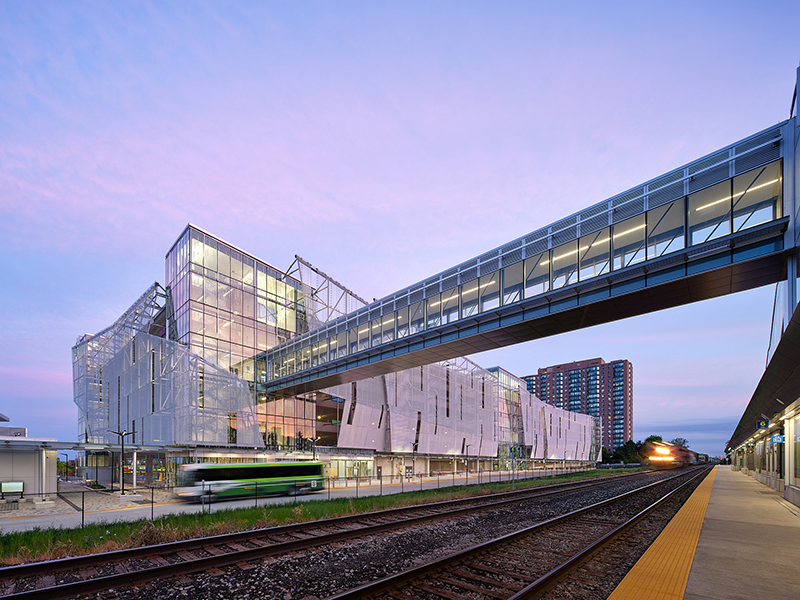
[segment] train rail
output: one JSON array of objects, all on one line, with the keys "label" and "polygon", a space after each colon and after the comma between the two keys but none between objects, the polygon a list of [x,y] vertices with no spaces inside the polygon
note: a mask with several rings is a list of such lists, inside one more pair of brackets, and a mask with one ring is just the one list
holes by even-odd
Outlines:
[{"label": "train rail", "polygon": [[194,539],[153,546],[134,548],[97,555],[89,555],[0,568],[0,595],[10,600],[71,598],[169,577],[208,571],[231,565],[247,568],[252,562],[304,549],[375,534],[432,521],[499,509],[522,502],[595,489],[625,481],[632,481],[653,477],[648,472],[532,487],[522,490],[392,509],[316,521]]},{"label": "train rail", "polygon": [[[346,600],[366,598],[402,600],[418,600],[422,598],[490,598],[494,600],[528,600],[541,597],[561,581],[583,565],[602,548],[631,529],[634,525],[668,501],[681,490],[709,473],[710,468],[696,468],[687,473],[682,473],[515,532],[477,545],[401,573],[331,596],[326,600]],[[678,484],[666,493],[655,493],[659,498],[653,503],[652,497],[658,488],[672,483]]]}]

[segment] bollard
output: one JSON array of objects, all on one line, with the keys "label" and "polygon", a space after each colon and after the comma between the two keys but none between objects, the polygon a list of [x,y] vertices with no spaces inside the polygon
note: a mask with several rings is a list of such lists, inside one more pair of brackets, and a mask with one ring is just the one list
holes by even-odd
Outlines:
[{"label": "bollard", "polygon": [[151,521],[155,520],[154,519],[154,489],[155,488],[151,487]]}]

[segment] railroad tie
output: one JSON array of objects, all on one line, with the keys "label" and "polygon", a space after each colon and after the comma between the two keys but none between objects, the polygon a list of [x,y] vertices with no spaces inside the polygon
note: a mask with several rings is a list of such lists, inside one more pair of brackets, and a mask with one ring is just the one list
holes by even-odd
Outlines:
[{"label": "railroad tie", "polygon": [[98,576],[99,574],[92,565],[79,569],[79,574],[82,579],[85,580]]}]

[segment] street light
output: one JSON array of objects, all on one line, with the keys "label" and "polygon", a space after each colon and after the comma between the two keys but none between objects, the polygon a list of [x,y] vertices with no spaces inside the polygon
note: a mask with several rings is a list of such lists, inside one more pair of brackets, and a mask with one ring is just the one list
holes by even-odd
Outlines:
[{"label": "street light", "polygon": [[318,436],[314,438],[312,438],[312,461],[316,461],[316,444],[321,438],[322,437]]},{"label": "street light", "polygon": [[68,478],[68,454],[66,453],[59,453],[65,457],[64,466],[64,480],[66,481]]},{"label": "street light", "polygon": [[466,477],[465,481],[468,486],[469,468],[469,449],[471,445],[472,444],[467,444],[465,445],[466,453],[466,467],[465,469],[466,473]]},{"label": "street light", "polygon": [[110,430],[106,430],[110,433],[116,435],[120,438],[121,448],[120,471],[121,495],[125,495],[124,484],[124,437],[135,434],[132,432],[128,432],[124,430],[120,432]]}]

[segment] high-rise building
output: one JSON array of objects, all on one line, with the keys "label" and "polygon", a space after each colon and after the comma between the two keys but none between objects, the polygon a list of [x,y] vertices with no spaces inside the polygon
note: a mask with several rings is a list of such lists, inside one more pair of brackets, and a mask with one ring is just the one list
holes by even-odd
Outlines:
[{"label": "high-rise building", "polygon": [[612,452],[632,439],[633,407],[633,367],[629,360],[618,360],[606,363],[601,357],[568,363],[539,368],[537,374],[524,377],[529,391],[545,402],[559,408],[598,417],[602,427],[602,446]]}]

